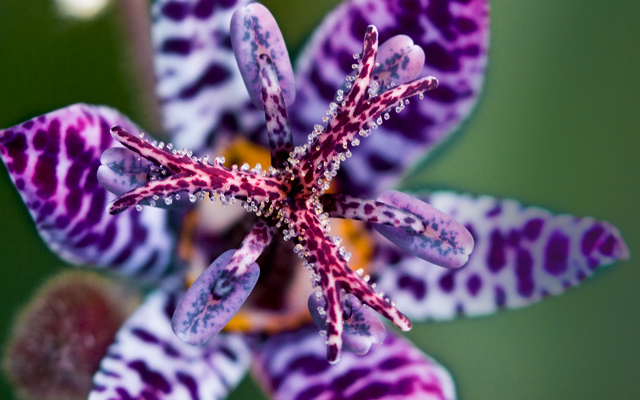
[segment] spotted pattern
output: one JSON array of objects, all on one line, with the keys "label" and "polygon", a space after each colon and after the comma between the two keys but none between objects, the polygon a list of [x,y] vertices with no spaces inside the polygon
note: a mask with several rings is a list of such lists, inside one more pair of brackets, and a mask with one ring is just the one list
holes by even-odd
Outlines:
[{"label": "spotted pattern", "polygon": [[293,229],[297,232],[305,232],[297,240],[305,254],[308,267],[312,272],[312,282],[319,287],[326,302],[327,359],[332,363],[340,361],[343,339],[343,291],[353,295],[404,331],[411,329],[411,322],[391,304],[390,300],[384,296],[384,292],[378,292],[347,265],[348,258],[343,247],[328,235],[318,217],[311,211],[303,208],[294,211],[287,215]]},{"label": "spotted pattern", "polygon": [[166,272],[174,248],[174,240],[167,224],[167,215],[164,210],[148,209],[141,213],[127,212],[115,218],[105,211],[107,203],[116,197],[109,193],[98,183],[96,172],[100,164],[100,156],[103,151],[116,144],[109,134],[109,128],[115,124],[138,130],[132,123],[113,109],[79,104],[46,114],[11,128],[0,131],[0,153],[12,179],[34,220],[41,236],[51,249],[69,263],[107,268],[124,274],[156,279]]},{"label": "spotted pattern", "polygon": [[551,295],[557,295],[579,284],[601,267],[629,257],[628,250],[617,229],[607,222],[598,221],[590,217],[578,218],[568,215],[555,215],[538,207],[525,207],[513,200],[499,200],[486,196],[476,198],[447,192],[437,192],[423,198],[438,209],[452,216],[467,227],[475,239],[475,248],[466,266],[457,270],[446,270],[401,253],[380,241],[373,267],[376,283],[396,300],[398,308],[414,319],[448,320],[460,315],[474,316],[492,313],[501,308],[518,308],[541,300]]},{"label": "spotted pattern", "polygon": [[168,291],[161,290],[150,295],[145,302],[125,323],[116,336],[116,341],[109,347],[108,352],[93,380],[94,384],[89,400],[128,399],[206,400],[223,399],[239,383],[248,368],[251,355],[246,343],[240,336],[230,335],[220,335],[202,347],[191,346],[180,341],[172,332],[169,321],[175,307],[176,296]]},{"label": "spotted pattern", "polygon": [[235,250],[228,250],[215,260],[196,280],[181,299],[172,318],[172,328],[175,334],[184,342],[194,345],[202,345],[218,334],[239,310],[253,289],[258,279],[260,270],[256,263],[248,263],[244,271],[240,272],[238,266],[230,263]]},{"label": "spotted pattern", "polygon": [[278,82],[277,72],[271,58],[263,54],[258,60],[261,92],[261,102],[265,110],[265,115],[267,126],[270,154],[271,152],[271,163],[274,168],[283,168],[284,161],[293,149],[293,141],[286,108],[285,98]]},{"label": "spotted pattern", "polygon": [[167,178],[150,181],[120,196],[107,207],[110,214],[117,214],[144,201],[148,202],[155,200],[171,198],[177,194],[186,192],[192,195],[205,192],[212,196],[216,194],[233,197],[251,198],[260,203],[282,201],[285,196],[286,186],[280,181],[274,178],[241,170],[227,168],[217,161],[211,164],[203,160],[189,155],[185,152],[175,152],[133,135],[118,125],[111,129],[112,136],[121,144],[157,165],[163,167],[163,174]]},{"label": "spotted pattern", "polygon": [[[353,296],[348,296],[343,303],[345,315],[343,337],[345,350],[359,355],[366,354],[369,350],[372,344],[381,344],[386,334],[386,330],[384,325],[375,312],[368,307],[362,305],[362,303]],[[308,302],[309,311],[315,324],[321,328],[320,335],[324,335],[327,327],[326,320],[326,303],[322,295],[317,292],[310,295]]]},{"label": "spotted pattern", "polygon": [[345,218],[358,220],[371,223],[392,225],[392,226],[406,229],[416,233],[423,233],[427,228],[428,224],[418,217],[410,213],[379,201],[364,199],[342,194],[325,194],[320,199],[323,205],[324,211],[328,213],[331,218]]},{"label": "spotted pattern", "polygon": [[231,40],[236,60],[248,92],[254,104],[260,109],[264,109],[264,104],[262,96],[264,86],[261,82],[260,71],[264,67],[256,60],[267,58],[271,60],[276,82],[281,89],[283,100],[283,105],[290,106],[295,98],[295,81],[286,45],[276,21],[267,8],[260,4],[254,3],[239,9],[233,14],[231,21]]},{"label": "spotted pattern", "polygon": [[426,226],[423,234],[415,234],[404,229],[389,225],[374,225],[374,228],[386,238],[400,248],[412,255],[446,268],[458,268],[464,266],[474,246],[473,238],[468,230],[450,216],[438,210],[426,203],[407,194],[395,191],[386,191],[379,196],[379,200],[399,208],[423,220]]},{"label": "spotted pattern", "polygon": [[259,383],[274,399],[299,400],[330,400],[334,399],[355,400],[367,400],[372,399],[393,400],[408,399],[435,400],[455,399],[455,391],[452,379],[446,370],[436,362],[423,354],[409,343],[390,332],[381,346],[373,346],[370,352],[363,356],[346,353],[339,365],[330,365],[324,358],[323,340],[314,329],[304,329],[293,334],[282,334],[270,338],[258,354],[252,370]]},{"label": "spotted pattern", "polygon": [[164,126],[178,147],[185,147],[198,151],[213,143],[217,136],[223,134],[234,134],[238,131],[249,132],[264,132],[264,115],[250,101],[232,51],[229,30],[232,13],[238,7],[247,5],[249,0],[159,0],[153,2],[151,9],[153,21],[152,38],[157,83],[156,92],[161,103]]},{"label": "spotted pattern", "polygon": [[405,170],[432,149],[459,126],[475,104],[481,87],[487,58],[488,36],[488,6],[486,0],[453,1],[441,0],[357,0],[344,3],[327,17],[300,58],[296,74],[298,91],[295,110],[291,112],[294,139],[302,141],[305,134],[311,131],[319,116],[333,99],[335,88],[343,82],[353,63],[352,54],[360,52],[360,42],[369,23],[377,26],[382,43],[396,34],[406,34],[425,51],[425,65],[419,76],[435,75],[439,81],[439,88],[427,93],[424,101],[409,103],[399,115],[392,115],[371,138],[363,142],[361,148],[341,171],[344,192],[365,196],[375,195],[394,185]]},{"label": "spotted pattern", "polygon": [[325,211],[332,217],[350,218],[373,223],[374,228],[399,247],[411,254],[448,268],[456,268],[462,266],[468,260],[468,254],[473,250],[473,239],[467,230],[452,218],[423,202],[403,193],[395,191],[387,191],[380,196],[378,201],[358,199],[352,196],[339,194],[325,194],[321,198]]}]

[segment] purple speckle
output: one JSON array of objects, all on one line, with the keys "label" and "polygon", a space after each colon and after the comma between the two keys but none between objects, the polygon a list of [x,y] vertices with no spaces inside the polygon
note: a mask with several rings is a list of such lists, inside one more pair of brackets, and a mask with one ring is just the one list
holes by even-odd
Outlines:
[{"label": "purple speckle", "polygon": [[441,83],[438,87],[425,93],[425,96],[435,101],[445,104],[451,104],[456,102],[461,95],[455,90],[449,86]]},{"label": "purple speckle", "polygon": [[499,230],[495,229],[491,234],[490,241],[490,249],[487,257],[487,261],[490,271],[495,273],[500,271],[506,264],[506,260],[504,248],[505,245],[504,240]]},{"label": "purple speckle", "polygon": [[97,177],[97,171],[100,166],[99,159],[94,159],[92,163],[88,173],[85,180],[84,190],[90,193],[96,191],[105,191],[99,184]]},{"label": "purple speckle", "polygon": [[365,204],[364,206],[364,210],[363,210],[366,215],[371,215],[375,209],[373,205],[369,204]]},{"label": "purple speckle", "polygon": [[56,228],[61,230],[66,228],[69,225],[70,221],[68,217],[64,215],[61,215],[57,217],[55,222]]},{"label": "purple speckle", "polygon": [[[217,349],[221,352],[219,353],[223,355],[226,357],[230,360],[234,362],[238,361],[238,356],[234,352],[227,348],[223,346],[222,346]],[[173,315],[173,310],[169,315],[169,316]],[[174,310],[175,309],[175,305],[173,305]]]},{"label": "purple speckle", "polygon": [[438,0],[436,1],[430,1],[426,11],[427,17],[447,40],[452,41],[456,39],[456,34],[451,30],[451,25],[453,18],[449,8],[449,1]]},{"label": "purple speckle", "polygon": [[324,392],[326,388],[323,384],[318,384],[313,386],[312,386],[299,393],[295,398],[295,400],[303,400],[317,398],[317,396]]},{"label": "purple speckle", "polygon": [[415,380],[420,379],[416,377],[407,377],[402,379],[396,383],[393,389],[393,394],[402,395],[406,398],[415,390],[413,388]]},{"label": "purple speckle", "polygon": [[42,207],[38,216],[38,220],[35,222],[39,223],[43,221],[48,217],[53,214],[56,208],[56,203],[52,201],[47,201]]},{"label": "purple speckle", "polygon": [[41,129],[39,130],[38,130],[34,136],[33,141],[33,145],[36,150],[41,150],[45,149],[48,143],[48,136],[47,132]]},{"label": "purple speckle", "polygon": [[84,163],[79,160],[74,160],[70,167],[69,167],[66,175],[64,181],[65,186],[72,191],[79,189],[79,184],[82,178],[84,171],[85,167]]},{"label": "purple speckle", "polygon": [[70,238],[74,238],[72,237],[76,236],[85,231],[87,225],[85,220],[80,220],[71,230],[67,236]]},{"label": "purple speckle", "polygon": [[617,240],[613,235],[609,235],[602,244],[602,245],[599,246],[599,250],[603,255],[608,256],[612,256],[614,251]]},{"label": "purple speckle", "polygon": [[142,266],[136,273],[137,274],[143,275],[150,271],[153,267],[157,265],[157,261],[160,256],[159,252],[156,250],[151,253],[151,254],[146,261]]},{"label": "purple speckle", "polygon": [[454,277],[455,271],[450,271],[446,273],[439,279],[438,283],[442,290],[447,293],[451,293],[454,290],[455,286],[455,281]]},{"label": "purple speckle", "polygon": [[67,212],[70,217],[74,217],[78,212],[80,208],[82,203],[83,193],[79,190],[71,190],[65,199],[65,204]]},{"label": "purple speckle", "polygon": [[466,283],[467,289],[471,295],[472,296],[476,296],[479,292],[482,286],[482,281],[480,277],[476,274],[473,274],[467,281]]},{"label": "purple speckle", "polygon": [[356,381],[368,375],[371,371],[366,368],[357,368],[349,371],[335,379],[333,381],[330,388],[335,391],[343,391],[350,386]]},{"label": "purple speckle", "polygon": [[582,280],[586,279],[586,275],[582,270],[578,270],[576,273],[576,277],[578,280],[579,281],[584,281]]},{"label": "purple speckle", "polygon": [[33,182],[38,189],[36,193],[39,198],[49,198],[56,192],[58,180],[57,181],[56,170],[58,162],[59,145],[60,137],[60,123],[57,119],[53,119],[49,126],[47,143],[43,153],[38,158],[35,167]]},{"label": "purple speckle", "polygon": [[398,281],[398,287],[401,289],[410,291],[416,300],[420,300],[424,298],[427,290],[425,281],[420,280],[416,279],[409,275],[404,274],[400,277]]},{"label": "purple speckle", "polygon": [[354,7],[350,14],[348,20],[349,18],[351,29],[351,33],[353,37],[358,39],[362,38],[369,24],[368,20],[364,17],[360,11]]},{"label": "purple speckle", "polygon": [[184,56],[188,55],[192,49],[192,45],[190,39],[175,38],[171,38],[164,41],[161,47],[161,51],[168,54],[174,54]]},{"label": "purple speckle", "polygon": [[88,224],[93,225],[97,224],[100,220],[103,214],[105,209],[106,199],[106,192],[103,190],[97,192],[92,196],[89,210],[86,217]]},{"label": "purple speckle", "polygon": [[533,240],[537,239],[541,232],[542,228],[544,224],[544,220],[540,218],[536,218],[528,221],[525,225],[522,232],[523,236],[529,240]]},{"label": "purple speckle", "polygon": [[168,18],[175,21],[180,21],[186,17],[188,12],[188,3],[172,1],[165,4],[162,9],[162,13]]},{"label": "purple speckle", "polygon": [[211,64],[206,70],[195,82],[181,91],[179,95],[180,99],[190,99],[196,96],[204,88],[210,86],[215,86],[227,80],[231,75],[230,71],[228,71],[226,67],[218,64]]},{"label": "purple speckle", "polygon": [[171,386],[167,380],[159,373],[148,368],[145,362],[141,360],[136,360],[138,361],[133,361],[128,364],[128,367],[137,372],[144,383],[149,386],[162,392],[167,394],[172,391]]},{"label": "purple speckle", "polygon": [[515,268],[517,283],[517,290],[520,295],[524,297],[530,297],[533,293],[535,287],[533,277],[533,260],[529,252],[524,249],[518,249],[516,260],[516,270]]},{"label": "purple speckle", "polygon": [[7,150],[9,156],[12,160],[12,165],[7,165],[11,172],[11,166],[14,172],[20,174],[24,172],[26,168],[27,162],[27,157],[25,151],[27,148],[27,143],[25,135],[21,133],[13,135],[8,135],[10,138],[4,145]]},{"label": "purple speckle", "polygon": [[490,218],[493,217],[495,217],[501,214],[502,210],[502,206],[498,202],[493,208],[486,213],[486,216]]},{"label": "purple speckle", "polygon": [[117,389],[116,387],[116,392],[121,400],[135,400],[124,388],[120,387],[118,387]]},{"label": "purple speckle", "polygon": [[206,19],[210,17],[213,12],[214,6],[214,0],[200,0],[195,6],[193,10],[193,14],[200,19]]},{"label": "purple speckle", "polygon": [[588,255],[591,253],[597,242],[597,241],[604,231],[604,228],[600,224],[596,224],[584,234],[581,243],[581,250],[584,255]]},{"label": "purple speckle", "polygon": [[409,362],[410,361],[405,358],[400,356],[396,356],[388,359],[382,362],[379,366],[380,370],[386,371],[393,370],[408,364]]},{"label": "purple speckle", "polygon": [[369,399],[384,398],[386,394],[390,392],[391,386],[387,383],[374,381],[357,392],[353,394],[353,399]]},{"label": "purple speckle", "polygon": [[90,232],[79,240],[78,242],[73,245],[77,248],[83,248],[96,244],[100,239],[99,235],[96,233]]},{"label": "purple speckle", "polygon": [[223,8],[229,8],[235,5],[237,1],[238,0],[219,0],[219,1],[218,5]]},{"label": "purple speckle", "polygon": [[[111,125],[101,117],[99,122],[100,130],[100,151],[103,151],[112,146],[115,141],[116,140],[111,137],[110,130]],[[88,118],[90,115],[88,113]]]},{"label": "purple speckle", "polygon": [[134,328],[131,332],[136,337],[144,342],[149,343],[159,343],[159,341],[157,337],[149,332],[141,328]]},{"label": "purple speckle", "polygon": [[454,72],[460,69],[459,61],[457,57],[450,53],[437,42],[432,42],[424,46],[425,58],[425,64],[430,66],[438,70],[448,72]]},{"label": "purple speckle", "polygon": [[374,171],[383,172],[392,170],[396,165],[392,162],[387,160],[382,156],[376,153],[368,155],[368,163]]},{"label": "purple speckle", "polygon": [[77,129],[73,127],[69,127],[66,132],[65,140],[65,144],[68,156],[71,160],[77,157],[84,151],[84,141],[80,135]]},{"label": "purple speckle", "polygon": [[553,231],[545,248],[545,256],[544,267],[547,272],[553,275],[558,275],[564,273],[568,267],[569,245],[570,245],[569,238],[559,231]]},{"label": "purple speckle", "polygon": [[180,352],[174,347],[168,343],[164,343],[163,350],[167,356],[174,358],[179,358],[182,356]]},{"label": "purple speckle", "polygon": [[506,294],[503,288],[499,286],[496,286],[494,290],[495,292],[495,300],[498,307],[504,307],[506,303]]},{"label": "purple speckle", "polygon": [[128,245],[130,246],[125,247],[113,260],[110,264],[111,264],[115,267],[117,267],[121,265],[125,262],[130,258],[133,251],[132,245]]},{"label": "purple speckle", "polygon": [[198,387],[197,382],[192,376],[182,372],[178,372],[176,375],[177,380],[181,383],[186,387],[190,394],[191,400],[199,400],[200,398],[198,394]]},{"label": "purple speckle", "polygon": [[454,20],[457,30],[462,33],[467,34],[472,33],[477,30],[477,26],[475,22],[472,20],[467,18],[461,17],[459,17]]},{"label": "purple speckle", "polygon": [[518,246],[520,241],[521,235],[518,231],[514,229],[515,230],[510,230],[506,238],[506,244],[509,246],[513,247],[517,247]]}]

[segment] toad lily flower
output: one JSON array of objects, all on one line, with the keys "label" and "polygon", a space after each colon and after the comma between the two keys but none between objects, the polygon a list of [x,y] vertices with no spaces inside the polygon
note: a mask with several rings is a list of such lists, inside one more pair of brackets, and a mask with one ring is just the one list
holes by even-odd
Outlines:
[{"label": "toad lily flower", "polygon": [[[405,331],[411,326],[408,318],[441,320],[523,306],[576,285],[600,267],[629,255],[617,229],[605,222],[550,213],[512,201],[442,192],[411,195],[389,190],[407,168],[453,132],[472,109],[480,89],[486,61],[489,14],[484,0],[412,2],[367,0],[346,2],[327,17],[300,58],[295,80],[284,42],[272,16],[263,6],[242,1],[223,2],[160,0],[152,5],[157,87],[172,145],[151,139],[118,112],[105,107],[73,105],[0,132],[0,150],[11,176],[47,244],[68,262],[106,268],[129,277],[158,282],[159,287],[121,328],[96,373],[90,399],[137,398],[190,399],[224,398],[249,367],[252,354],[254,376],[275,398],[456,398],[448,371],[385,327],[375,314],[380,314]],[[268,147],[267,170],[250,157],[262,154],[255,142]],[[233,204],[240,201],[249,214]]]}]

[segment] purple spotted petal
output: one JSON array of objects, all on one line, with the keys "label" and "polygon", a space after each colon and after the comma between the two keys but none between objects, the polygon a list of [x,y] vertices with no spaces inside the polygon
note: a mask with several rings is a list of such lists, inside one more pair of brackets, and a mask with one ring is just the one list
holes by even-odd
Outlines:
[{"label": "purple spotted petal", "polygon": [[502,307],[517,308],[533,303],[552,295],[557,295],[580,283],[601,267],[629,257],[628,249],[618,230],[610,224],[589,217],[579,218],[569,215],[555,215],[538,207],[525,207],[513,200],[499,200],[486,196],[477,198],[446,192],[437,192],[421,198],[436,208],[454,217],[470,231],[475,240],[475,247],[465,267],[457,270],[443,270],[411,256],[405,256],[390,246],[380,242],[373,266],[375,280],[397,303],[398,308],[414,319],[452,319],[458,314],[473,316],[493,313]]},{"label": "purple spotted petal", "polygon": [[455,390],[453,382],[447,370],[433,360],[422,353],[405,340],[394,335],[390,332],[381,346],[374,346],[364,357],[345,352],[340,364],[330,365],[324,357],[324,339],[317,334],[317,328],[313,327],[293,333],[278,335],[269,339],[262,350],[258,354],[252,372],[264,389],[276,399],[316,400],[343,399],[404,399],[445,400],[456,399]]},{"label": "purple spotted petal", "polygon": [[398,115],[391,111],[389,120],[382,118],[383,125],[365,140],[341,170],[343,186],[340,191],[362,196],[370,197],[394,185],[407,168],[430,151],[449,134],[457,129],[461,122],[470,112],[476,101],[483,80],[488,44],[488,8],[486,0],[454,1],[426,1],[358,0],[344,3],[327,17],[300,58],[296,74],[298,91],[296,106],[290,112],[293,127],[300,136],[293,139],[302,143],[305,135],[312,131],[317,119],[334,98],[335,88],[339,87],[350,72],[354,54],[361,52],[361,41],[367,26],[373,23],[379,30],[381,47],[387,39],[399,34],[406,34],[424,50],[426,64],[419,76],[435,76],[439,82],[439,88],[425,94],[424,101],[411,101]]},{"label": "purple spotted petal", "polygon": [[459,268],[465,264],[474,246],[474,240],[468,230],[449,215],[436,209],[428,204],[407,194],[395,191],[386,191],[378,199],[379,201],[393,206],[399,209],[404,210],[417,217],[427,226],[424,232],[420,234],[408,229],[391,225],[374,225],[375,229],[398,247],[417,257],[447,268]]},{"label": "purple spotted petal", "polygon": [[183,341],[190,344],[199,345],[205,343],[219,333],[237,312],[250,294],[258,279],[260,270],[257,264],[253,263],[242,268],[238,265],[242,260],[232,261],[235,250],[229,250],[216,259],[196,280],[178,304],[172,319],[172,328],[176,335]]},{"label": "purple spotted petal", "polygon": [[96,176],[102,152],[116,144],[109,133],[110,126],[119,123],[135,131],[139,129],[114,109],[78,104],[46,114],[9,129],[0,131],[0,153],[12,179],[31,214],[42,237],[54,252],[66,261],[75,264],[88,264],[103,268],[107,267],[124,274],[132,274],[150,278],[158,277],[166,271],[174,244],[173,234],[168,230],[166,213],[161,210],[148,209],[140,213],[133,210],[116,217],[109,215],[105,210],[107,205],[114,197],[99,184]]},{"label": "purple spotted petal", "polygon": [[90,400],[125,399],[160,399],[211,400],[224,398],[241,380],[249,366],[251,354],[244,340],[239,336],[221,334],[202,347],[195,347],[181,342],[172,332],[169,321],[175,305],[175,296],[162,291],[158,291],[148,297],[145,303],[130,317],[117,334],[115,343],[110,346],[107,354],[100,364],[100,368],[94,376],[94,387],[89,397]]},{"label": "purple spotted petal", "polygon": [[295,81],[286,46],[279,28],[274,18],[267,8],[260,4],[254,3],[238,9],[233,15],[231,22],[231,42],[243,79],[253,103],[260,109],[264,109],[261,80],[259,74],[258,58],[262,55],[267,55],[272,61],[276,71],[284,99],[285,106],[291,105],[295,98]]},{"label": "purple spotted petal", "polygon": [[[344,310],[345,310],[343,338],[344,342],[344,349],[353,353],[361,355],[368,352],[372,344],[379,344],[383,342],[386,332],[384,325],[373,311],[368,307],[363,305],[358,299],[353,296],[349,296],[345,302]],[[326,302],[320,291],[310,295],[308,302],[309,310],[315,324],[321,329],[320,335],[325,337],[327,328],[326,313]]]},{"label": "purple spotted petal", "polygon": [[153,20],[152,37],[157,85],[156,90],[161,103],[165,129],[170,133],[176,146],[198,150],[212,144],[218,134],[234,134],[239,131],[249,134],[264,131],[264,114],[253,106],[246,91],[232,50],[229,29],[232,14],[235,8],[249,4],[249,0],[233,0],[219,1],[159,0],[153,2],[151,10]]}]

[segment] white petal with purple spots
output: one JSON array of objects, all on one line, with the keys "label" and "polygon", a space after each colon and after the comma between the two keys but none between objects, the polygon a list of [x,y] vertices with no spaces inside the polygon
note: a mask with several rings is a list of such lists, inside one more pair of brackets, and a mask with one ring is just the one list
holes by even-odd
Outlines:
[{"label": "white petal with purple spots", "polygon": [[466,265],[461,269],[448,271],[413,257],[401,254],[381,241],[373,267],[378,285],[397,301],[397,307],[413,319],[451,319],[460,314],[472,316],[493,313],[502,307],[517,308],[563,292],[569,288],[578,285],[600,267],[628,258],[628,250],[618,230],[610,224],[589,217],[579,218],[569,215],[554,215],[548,211],[537,207],[525,207],[513,200],[500,200],[487,196],[475,198],[469,195],[460,195],[448,192],[437,192],[422,198],[436,208],[452,216],[470,231],[475,241],[475,247]]},{"label": "white petal with purple spots", "polygon": [[295,138],[298,143],[304,140],[302,134],[308,134],[335,95],[335,91],[344,81],[354,62],[352,55],[361,51],[361,41],[367,25],[372,24],[378,28],[381,43],[397,34],[405,34],[424,50],[426,64],[419,76],[435,76],[439,82],[439,88],[425,94],[424,101],[410,101],[398,115],[393,111],[388,119],[362,143],[352,158],[341,170],[346,189],[352,194],[371,196],[394,185],[407,168],[430,151],[449,134],[457,129],[462,120],[470,113],[477,99],[482,84],[487,57],[488,37],[488,6],[486,0],[457,1],[439,0],[358,0],[344,3],[327,17],[300,58],[297,69],[298,91],[296,106],[290,113],[293,125],[299,136]]},{"label": "white petal with purple spots", "polygon": [[264,124],[263,113],[254,107],[249,98],[232,51],[229,29],[232,14],[236,8],[248,4],[247,0],[231,0],[217,1],[160,0],[153,3],[152,8],[153,25],[152,32],[156,76],[158,81],[156,90],[161,103],[165,127],[178,147],[186,147],[195,151],[211,144],[218,133],[234,133],[238,130],[245,132],[262,131]]},{"label": "white petal with purple spots", "polygon": [[174,247],[174,238],[168,227],[166,211],[147,208],[140,213],[132,211],[113,217],[106,212],[106,205],[115,198],[98,183],[97,174],[102,152],[116,144],[109,132],[111,125],[120,124],[135,132],[140,130],[123,116],[111,108],[78,104],[54,111],[0,132],[0,152],[12,179],[36,223],[39,233],[52,250],[64,260],[71,263],[106,267],[124,274],[156,279],[165,272]]},{"label": "white petal with purple spots", "polygon": [[237,385],[246,372],[250,361],[250,351],[241,336],[221,334],[204,346],[191,346],[180,341],[171,330],[170,319],[175,307],[175,296],[163,291],[158,291],[148,297],[146,301],[129,319],[118,332],[115,343],[109,347],[108,353],[101,363],[100,368],[94,377],[94,388],[88,399],[93,400],[122,399],[204,400],[222,399]]},{"label": "white petal with purple spots", "polygon": [[348,353],[343,354],[341,361],[335,365],[329,364],[325,357],[324,339],[317,334],[317,328],[311,327],[295,333],[277,335],[269,339],[257,356],[252,371],[262,387],[276,399],[289,400],[331,400],[335,399],[350,400],[380,399],[385,400],[415,399],[428,400],[450,400],[456,397],[454,384],[447,370],[406,341],[390,332],[381,345],[372,346],[371,350],[363,357]]}]

